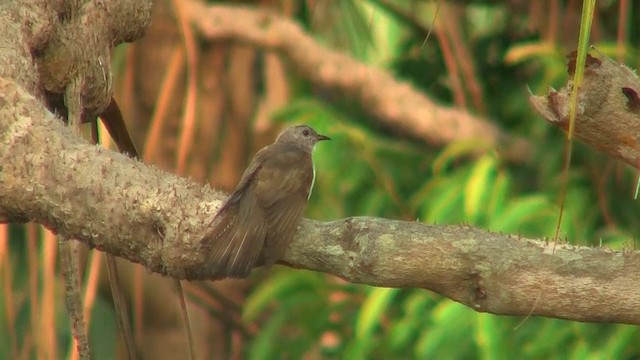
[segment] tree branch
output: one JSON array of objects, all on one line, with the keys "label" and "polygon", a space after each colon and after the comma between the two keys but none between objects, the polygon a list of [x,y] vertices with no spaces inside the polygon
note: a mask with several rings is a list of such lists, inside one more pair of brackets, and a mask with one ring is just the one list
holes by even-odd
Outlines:
[{"label": "tree branch", "polygon": [[348,56],[323,47],[303,31],[300,26],[291,20],[268,11],[248,7],[221,5],[206,5],[198,1],[190,0],[185,2],[185,13],[202,35],[211,40],[230,39],[250,43],[263,49],[273,50],[285,57],[299,75],[316,85],[330,90],[348,94],[349,98],[358,102],[362,108],[387,126],[434,145],[443,145],[454,141],[482,139],[487,146],[499,149],[508,160],[519,161],[529,160],[531,147],[527,140],[509,135],[488,120],[454,108],[440,106],[406,82],[399,82],[386,72],[377,68],[360,63]]},{"label": "tree branch", "polygon": [[[389,287],[414,287],[432,290],[479,311],[505,315],[537,315],[575,320],[640,324],[640,292],[636,290],[640,281],[640,251],[616,252],[598,249],[558,245],[554,248],[542,242],[488,232],[467,226],[437,226],[372,218],[350,218],[324,223],[305,219],[282,262],[291,266],[330,273],[353,282]],[[200,243],[209,222],[225,195],[116,153],[86,143],[61,124],[41,103],[14,82],[0,78],[0,213],[10,218],[25,218],[42,223],[64,236],[74,238],[113,254],[143,265],[152,271],[177,278],[208,279],[205,263],[216,260],[207,255]]]}]

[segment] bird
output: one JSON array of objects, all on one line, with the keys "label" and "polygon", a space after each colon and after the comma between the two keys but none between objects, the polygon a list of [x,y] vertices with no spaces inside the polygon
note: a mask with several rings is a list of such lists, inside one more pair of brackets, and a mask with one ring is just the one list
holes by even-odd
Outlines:
[{"label": "bird", "polygon": [[238,185],[213,218],[202,241],[209,257],[207,273],[213,277],[246,278],[256,265],[271,266],[283,255],[293,237],[311,194],[315,179],[315,170],[312,158],[313,149],[319,141],[330,140],[328,136],[318,134],[314,129],[306,125],[297,125],[288,128],[281,132],[273,143],[263,148],[256,153],[242,175]]}]

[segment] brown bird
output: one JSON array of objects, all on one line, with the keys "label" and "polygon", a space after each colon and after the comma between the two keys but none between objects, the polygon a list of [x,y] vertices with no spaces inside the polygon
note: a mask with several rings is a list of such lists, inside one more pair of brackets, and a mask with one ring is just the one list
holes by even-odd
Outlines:
[{"label": "brown bird", "polygon": [[212,230],[203,238],[203,244],[210,255],[211,268],[207,272],[216,277],[246,277],[257,264],[269,266],[275,263],[283,254],[290,242],[305,208],[315,180],[315,171],[312,159],[312,152],[316,143],[331,138],[319,134],[311,127],[304,125],[297,125],[284,130],[277,138],[274,143],[263,148],[256,154],[243,174],[237,187],[212,220],[211,226]]}]

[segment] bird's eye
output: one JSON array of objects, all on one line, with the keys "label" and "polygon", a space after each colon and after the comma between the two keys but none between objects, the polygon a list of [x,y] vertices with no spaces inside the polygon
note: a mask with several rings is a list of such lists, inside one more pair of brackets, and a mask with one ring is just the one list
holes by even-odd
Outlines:
[{"label": "bird's eye", "polygon": [[305,136],[309,136],[309,131],[310,130],[306,129],[304,130],[303,131],[303,135]]}]

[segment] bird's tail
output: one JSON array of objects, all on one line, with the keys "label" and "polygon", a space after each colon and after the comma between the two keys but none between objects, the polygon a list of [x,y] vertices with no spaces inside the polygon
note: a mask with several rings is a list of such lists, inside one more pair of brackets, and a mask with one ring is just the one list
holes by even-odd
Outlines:
[{"label": "bird's tail", "polygon": [[211,226],[212,230],[204,237],[203,241],[209,255],[208,263],[212,265],[208,272],[217,277],[245,278],[256,265],[263,247],[266,234],[266,228],[263,215],[258,207],[252,206],[246,201],[240,201],[232,204],[226,203],[214,218]]}]

